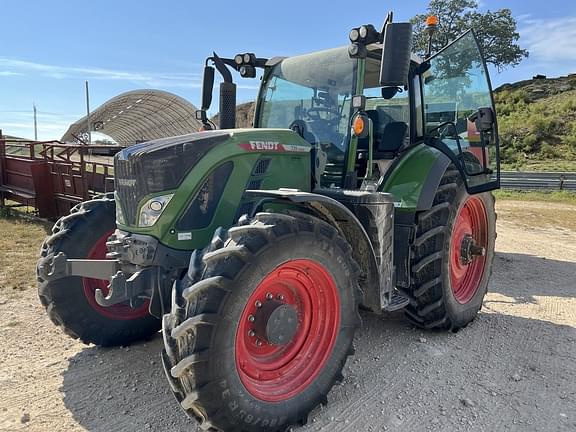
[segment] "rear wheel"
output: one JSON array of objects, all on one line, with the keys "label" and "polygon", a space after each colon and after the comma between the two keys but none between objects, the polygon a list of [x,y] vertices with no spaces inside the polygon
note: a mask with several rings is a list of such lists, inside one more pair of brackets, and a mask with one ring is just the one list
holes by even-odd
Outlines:
[{"label": "rear wheel", "polygon": [[336,380],[341,379],[341,370],[352,349],[353,334],[359,321],[357,309],[358,303],[357,266],[351,256],[351,248],[333,227],[317,219],[303,215],[296,217],[280,214],[260,213],[248,224],[230,228],[228,240],[220,247],[204,254],[205,269],[201,281],[181,289],[175,287],[172,311],[164,320],[165,351],[163,357],[168,376],[177,399],[189,415],[198,419],[204,427],[211,427],[221,430],[283,430],[290,425],[305,422],[310,411],[318,404],[326,402],[326,396]]},{"label": "rear wheel", "polygon": [[[57,325],[62,327],[65,333],[84,342],[103,346],[124,345],[150,337],[160,329],[160,321],[148,313],[149,301],[145,301],[133,309],[127,302],[107,307],[100,306],[95,299],[95,289],[101,289],[105,295],[108,291],[108,281],[74,276],[48,281],[39,277],[39,296],[51,320]],[[106,259],[106,241],[115,230],[115,208],[114,201],[110,196],[81,203],[73,209],[70,214],[60,219],[53,227],[52,234],[43,242],[40,259],[63,252],[68,258],[93,259]]]},{"label": "rear wheel", "polygon": [[465,326],[475,318],[482,305],[492,270],[496,234],[495,229],[496,218],[494,206],[494,199],[491,193],[468,195],[459,173],[454,167],[450,167],[444,175],[436,192],[432,208],[417,215],[417,232],[412,251],[412,285],[407,294],[410,298],[410,303],[406,310],[408,317],[420,327],[455,330]]}]

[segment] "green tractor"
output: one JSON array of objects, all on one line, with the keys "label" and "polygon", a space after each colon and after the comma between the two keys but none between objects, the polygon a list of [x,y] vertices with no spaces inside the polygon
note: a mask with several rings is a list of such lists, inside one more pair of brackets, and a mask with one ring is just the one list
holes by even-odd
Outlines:
[{"label": "green tractor", "polygon": [[[421,328],[455,331],[470,323],[481,308],[492,270],[495,235],[494,199],[490,191],[499,187],[498,132],[487,67],[471,30],[437,53],[420,58],[411,53],[412,27],[407,23],[393,23],[389,13],[381,32],[369,24],[351,30],[349,46],[287,58],[262,59],[249,52],[225,59],[215,54],[206,60],[201,108],[196,115],[205,124],[205,131],[133,145],[115,156],[115,193],[83,203],[57,222],[44,244],[38,265],[39,295],[52,321],[83,342],[106,346],[127,344],[153,336],[161,327],[164,341],[162,360],[171,389],[182,408],[205,428],[218,430],[273,431],[304,423],[311,409],[324,402],[353,349],[353,336],[360,323],[359,307],[377,314],[403,309],[408,319]],[[231,71],[252,79],[263,69],[252,129],[235,129],[236,90]],[[219,129],[207,118],[216,72],[221,75]]]}]

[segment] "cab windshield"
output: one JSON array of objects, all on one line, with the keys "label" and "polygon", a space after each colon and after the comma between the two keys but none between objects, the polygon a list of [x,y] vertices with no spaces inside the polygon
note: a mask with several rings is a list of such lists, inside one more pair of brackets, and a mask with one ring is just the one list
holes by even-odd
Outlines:
[{"label": "cab windshield", "polygon": [[316,179],[323,187],[341,186],[343,177],[350,132],[351,97],[354,93],[357,61],[349,57],[346,47],[343,47],[285,59],[277,65],[267,74],[259,96],[259,106],[256,127],[265,128],[289,128],[295,130],[307,141],[316,147],[317,156]]}]

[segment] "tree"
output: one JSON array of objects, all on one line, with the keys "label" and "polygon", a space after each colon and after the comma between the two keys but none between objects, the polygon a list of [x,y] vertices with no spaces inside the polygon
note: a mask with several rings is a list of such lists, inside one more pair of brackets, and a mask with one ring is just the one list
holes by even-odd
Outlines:
[{"label": "tree", "polygon": [[474,0],[431,0],[426,13],[414,16],[411,21],[414,26],[414,48],[416,52],[425,53],[428,46],[428,36],[424,30],[426,18],[431,15],[437,16],[439,20],[438,28],[433,38],[432,52],[436,52],[470,28],[474,29],[485,58],[486,62],[493,65],[500,71],[509,66],[516,66],[529,55],[528,51],[521,48],[518,44],[519,35],[516,29],[516,21],[513,16],[510,9],[505,8],[494,11],[488,11],[484,13],[478,11],[478,3]]}]

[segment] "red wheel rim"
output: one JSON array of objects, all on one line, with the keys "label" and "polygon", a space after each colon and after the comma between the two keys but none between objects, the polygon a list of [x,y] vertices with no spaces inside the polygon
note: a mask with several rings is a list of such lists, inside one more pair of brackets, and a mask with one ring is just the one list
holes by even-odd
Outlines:
[{"label": "red wheel rim", "polygon": [[477,255],[468,260],[464,259],[462,251],[463,245],[468,239],[472,238],[476,246],[487,249],[488,239],[488,222],[487,213],[483,201],[477,197],[469,197],[459,211],[456,217],[452,231],[450,247],[450,279],[452,291],[455,299],[462,304],[468,303],[477,292],[483,277],[486,261],[486,257],[482,255]]},{"label": "red wheel rim", "polygon": [[[95,299],[95,295],[96,289],[101,289],[104,294],[108,295],[108,281],[106,280],[87,278],[81,277],[82,281],[84,292],[88,302],[92,308],[102,315],[110,319],[119,320],[131,320],[141,318],[149,314],[149,300],[144,301],[142,305],[134,309],[128,304],[123,303],[107,307],[103,307],[98,304]],[[88,253],[87,259],[105,259],[107,251],[106,243],[108,238],[112,235],[114,231],[110,231],[101,237],[94,245]]]},{"label": "red wheel rim", "polygon": [[[336,285],[331,275],[322,265],[308,259],[299,259],[286,262],[279,266],[265,277],[251,295],[242,313],[237,329],[235,346],[236,356],[236,365],[241,381],[250,394],[263,401],[275,402],[287,400],[304,391],[315,379],[328,361],[334,347],[338,333],[340,318],[340,301]],[[292,339],[286,345],[273,345],[250,334],[254,324],[248,319],[257,312],[256,301],[264,302],[270,297],[295,307],[298,315],[298,327]]]}]

